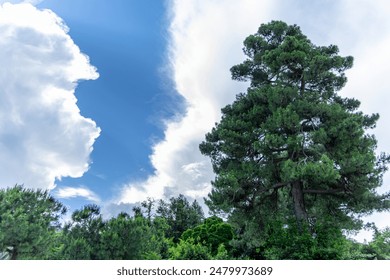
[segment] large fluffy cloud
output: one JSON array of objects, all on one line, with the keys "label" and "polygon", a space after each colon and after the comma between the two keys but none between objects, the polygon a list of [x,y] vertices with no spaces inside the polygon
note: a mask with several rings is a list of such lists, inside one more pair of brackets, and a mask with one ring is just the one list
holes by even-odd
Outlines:
[{"label": "large fluffy cloud", "polygon": [[91,66],[87,56],[83,55],[67,33],[67,28],[60,18],[48,10],[41,11],[29,4],[15,4],[5,3],[0,6],[0,147],[0,186],[5,187],[19,183],[31,188],[54,188],[55,180],[65,176],[78,177],[82,176],[88,169],[93,142],[99,136],[100,130],[92,120],[82,116],[76,104],[77,100],[74,93],[79,80],[97,79],[98,75],[95,68]]},{"label": "large fluffy cloud", "polygon": [[221,107],[234,100],[235,94],[245,90],[246,85],[231,81],[229,69],[233,65],[241,62],[243,56],[241,51],[242,42],[247,35],[255,31],[258,23],[269,20],[266,16],[272,1],[243,0],[239,1],[232,0],[216,1],[170,1],[171,24],[170,29],[170,52],[171,74],[175,84],[177,92],[186,100],[186,113],[166,122],[164,140],[155,144],[150,159],[156,172],[145,181],[131,182],[124,187],[121,196],[118,200],[123,203],[133,203],[149,197],[157,198],[174,195],[181,193],[194,198],[203,198],[210,190],[210,182],[214,177],[209,159],[200,154],[198,147],[205,135],[219,119]]}]

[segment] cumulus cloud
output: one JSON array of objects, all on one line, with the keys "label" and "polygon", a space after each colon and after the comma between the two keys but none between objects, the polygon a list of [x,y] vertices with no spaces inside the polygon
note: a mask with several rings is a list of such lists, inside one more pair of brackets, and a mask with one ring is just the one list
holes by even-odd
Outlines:
[{"label": "cumulus cloud", "polygon": [[204,140],[204,136],[220,118],[220,109],[227,104],[234,100],[236,94],[246,89],[246,85],[231,81],[229,68],[243,60],[242,47],[242,42],[248,34],[255,32],[259,23],[269,20],[266,15],[271,9],[271,1],[265,1],[245,0],[241,1],[227,0],[216,0],[212,1],[170,1],[171,24],[170,29],[170,45],[169,60],[171,64],[171,74],[177,91],[186,101],[186,112],[172,120],[166,120],[164,139],[154,145],[150,159],[155,169],[155,173],[146,180],[138,182],[131,182],[125,185],[118,201],[124,203],[141,201],[147,197],[153,197],[157,198],[175,195],[181,193],[193,198],[203,198],[210,190],[210,183],[214,177],[209,159],[200,154],[198,146]]},{"label": "cumulus cloud", "polygon": [[31,188],[55,188],[55,180],[66,176],[79,177],[88,170],[93,143],[99,135],[100,131],[93,120],[83,117],[76,103],[75,90],[78,81],[99,78],[96,69],[90,65],[88,57],[81,53],[68,34],[68,29],[60,18],[49,10],[40,10],[29,4],[15,4],[5,3],[0,6],[0,58],[1,64],[0,75],[0,187],[7,187],[19,183]]},{"label": "cumulus cloud", "polygon": [[86,187],[77,187],[79,188],[71,187],[61,187],[55,192],[55,196],[59,198],[67,199],[72,198],[81,197],[95,203],[99,203],[102,201],[101,200],[98,195],[88,188]]}]

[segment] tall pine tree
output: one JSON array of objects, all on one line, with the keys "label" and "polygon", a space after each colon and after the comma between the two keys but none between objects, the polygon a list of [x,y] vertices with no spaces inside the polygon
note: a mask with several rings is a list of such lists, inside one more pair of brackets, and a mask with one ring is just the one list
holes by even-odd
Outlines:
[{"label": "tall pine tree", "polygon": [[384,154],[376,155],[375,151],[377,142],[374,136],[367,133],[367,129],[375,128],[379,114],[367,115],[358,110],[360,103],[357,99],[339,97],[338,92],[346,83],[345,71],[353,66],[353,57],[341,57],[337,46],[316,46],[295,26],[277,20],[260,26],[257,33],[246,38],[243,49],[248,58],[242,63],[231,68],[232,78],[241,81],[249,80],[251,84],[246,93],[238,94],[234,103],[223,108],[221,121],[206,136],[206,140],[200,144],[201,153],[210,157],[216,176],[206,204],[215,212],[221,211],[229,214],[231,220],[248,232],[255,234],[263,233],[275,220],[285,225],[293,223],[301,234],[304,230],[313,234],[317,225],[327,223],[340,229],[357,229],[362,225],[360,217],[370,213],[389,209],[389,194],[380,195],[375,191],[381,184],[383,175],[390,157]]}]

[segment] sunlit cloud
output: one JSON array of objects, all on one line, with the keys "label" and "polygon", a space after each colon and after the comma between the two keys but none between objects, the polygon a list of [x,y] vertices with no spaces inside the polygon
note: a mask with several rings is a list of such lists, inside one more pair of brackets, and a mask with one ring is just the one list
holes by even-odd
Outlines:
[{"label": "sunlit cloud", "polygon": [[2,64],[0,72],[0,187],[12,186],[18,183],[30,188],[46,188],[50,189],[55,187],[55,181],[67,176],[72,177],[80,177],[87,171],[91,162],[90,157],[95,139],[100,135],[100,130],[94,121],[82,116],[76,103],[75,90],[78,80],[87,80],[99,78],[96,69],[90,65],[89,58],[81,52],[67,33],[68,29],[62,20],[55,14],[48,10],[41,11],[29,4],[15,4],[5,3],[0,6],[0,60]]},{"label": "sunlit cloud", "polygon": [[132,181],[125,185],[118,201],[122,203],[133,203],[149,197],[161,198],[181,194],[200,200],[211,190],[211,182],[214,177],[209,159],[201,155],[198,146],[204,140],[204,136],[220,118],[220,109],[234,100],[236,94],[246,89],[247,84],[240,84],[231,80],[229,69],[233,65],[241,62],[243,58],[242,50],[242,43],[247,35],[256,31],[258,24],[268,20],[267,14],[272,8],[272,1],[232,1],[170,1],[170,14],[171,18],[170,33],[169,60],[171,67],[171,78],[176,86],[176,90],[184,99],[186,104],[185,113],[165,122],[164,138],[153,146],[153,152],[149,157],[155,170],[154,174],[145,180],[137,182]]}]

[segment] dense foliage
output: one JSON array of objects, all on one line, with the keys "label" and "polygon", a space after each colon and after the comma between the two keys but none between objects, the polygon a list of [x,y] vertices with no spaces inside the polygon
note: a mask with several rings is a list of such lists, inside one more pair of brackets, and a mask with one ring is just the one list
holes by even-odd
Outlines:
[{"label": "dense foliage", "polygon": [[[261,25],[257,33],[246,38],[243,51],[249,58],[242,63],[231,68],[232,77],[237,80],[251,80],[247,93],[238,94],[235,102],[222,109],[222,120],[206,135],[206,139],[200,146],[201,152],[211,158],[216,177],[207,204],[214,213],[223,212],[229,216],[229,221],[241,230],[240,236],[242,253],[258,258],[268,258],[270,246],[275,246],[274,234],[287,235],[286,243],[293,252],[295,245],[306,248],[315,246],[303,258],[319,258],[318,251],[329,250],[329,245],[337,253],[339,244],[327,242],[331,239],[341,235],[343,230],[360,230],[363,224],[360,218],[375,211],[385,211],[390,209],[389,199],[390,193],[380,195],[375,191],[382,184],[382,176],[390,159],[386,154],[375,155],[376,138],[365,131],[375,127],[378,115],[364,115],[359,109],[360,101],[350,98],[343,98],[336,93],[346,84],[345,71],[352,67],[353,57],[341,57],[336,46],[315,46],[296,25],[290,26],[280,20]],[[275,258],[295,257],[288,252],[284,254],[279,252]],[[338,258],[338,254],[329,253],[329,258]],[[333,229],[323,236],[329,225]],[[261,252],[257,252],[260,247],[265,247]]]},{"label": "dense foliage", "polygon": [[0,252],[7,252],[11,259],[40,259],[50,257],[50,253],[47,249],[51,243],[56,237],[56,230],[60,228],[59,220],[60,216],[66,213],[66,209],[62,204],[49,195],[47,191],[36,190],[38,191],[26,189],[21,186],[17,186],[4,190],[0,190]]},{"label": "dense foliage", "polygon": [[[61,225],[60,220],[65,211],[62,204],[45,192],[25,189],[19,185],[15,187],[0,191],[0,259],[19,259],[92,260],[105,259],[109,260],[162,259],[178,260],[233,259],[252,259],[256,258],[281,259],[390,259],[390,228],[379,230],[373,225],[374,237],[372,242],[361,244],[347,238],[331,225],[317,225],[318,238],[314,239],[308,234],[296,235],[297,228],[271,225],[267,227],[268,240],[257,248],[257,255],[249,251],[245,254],[240,246],[242,241],[239,237],[240,229],[216,216],[205,218],[200,211],[191,211],[199,207],[195,200],[191,205],[183,195],[160,202],[156,206],[153,200],[144,201],[140,207],[135,207],[132,213],[121,213],[107,220],[103,219],[98,205],[87,205],[73,212],[69,221]],[[183,231],[178,239],[172,234],[177,225],[189,220],[199,222],[191,224],[187,222],[181,227]],[[167,218],[161,214],[162,207],[172,214]],[[178,201],[187,207],[182,208],[175,205]]]}]

